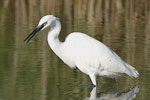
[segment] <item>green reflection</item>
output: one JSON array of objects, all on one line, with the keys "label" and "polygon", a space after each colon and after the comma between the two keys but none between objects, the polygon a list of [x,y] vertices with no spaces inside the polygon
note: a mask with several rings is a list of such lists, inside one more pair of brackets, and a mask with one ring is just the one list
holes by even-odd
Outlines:
[{"label": "green reflection", "polygon": [[33,39],[30,44],[25,44],[23,41],[26,36],[33,30],[41,17],[42,16],[48,14],[52,14],[59,17],[62,24],[62,30],[59,38],[63,41],[68,34],[74,31],[78,31],[83,32],[103,42],[114,50],[119,56],[132,65],[140,72],[141,76],[137,79],[133,79],[127,76],[124,76],[116,80],[99,77],[97,81],[101,84],[98,86],[98,90],[105,93],[110,90],[115,89],[119,92],[127,89],[131,86],[137,85],[140,86],[140,91],[137,95],[136,100],[144,100],[149,99],[150,87],[149,83],[150,83],[149,77],[150,77],[150,65],[149,61],[150,55],[150,27],[150,1],[144,0],[141,1],[139,0],[124,1],[120,0],[88,0],[90,1],[82,0],[36,0],[38,1],[30,0],[17,0],[13,1],[9,0],[0,0],[0,99],[4,99],[7,100],[11,99],[20,100],[29,100],[34,99],[41,100],[60,100],[73,99],[71,100],[82,99],[88,97],[93,87],[87,86],[80,86],[81,83],[91,83],[89,77],[78,70],[72,70],[59,59],[52,51],[49,47],[47,43],[47,29]]}]

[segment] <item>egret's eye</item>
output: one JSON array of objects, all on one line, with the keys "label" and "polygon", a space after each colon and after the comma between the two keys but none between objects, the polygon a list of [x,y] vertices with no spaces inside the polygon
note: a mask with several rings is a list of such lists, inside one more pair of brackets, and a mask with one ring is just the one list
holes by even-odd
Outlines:
[{"label": "egret's eye", "polygon": [[44,24],[43,22],[43,26],[44,26],[48,23],[46,21]]}]

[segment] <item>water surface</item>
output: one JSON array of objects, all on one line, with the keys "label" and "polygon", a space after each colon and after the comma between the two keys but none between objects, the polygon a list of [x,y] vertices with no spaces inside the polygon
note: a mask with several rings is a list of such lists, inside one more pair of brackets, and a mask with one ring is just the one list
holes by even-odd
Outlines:
[{"label": "water surface", "polygon": [[[119,0],[88,0],[90,1],[84,0],[36,0],[38,1],[30,0],[17,0],[13,1],[9,0],[0,0],[0,99],[5,100],[75,100],[88,100],[95,99],[99,100],[103,99],[105,100],[116,99],[123,100],[121,99],[148,100],[150,97],[150,60],[150,13],[150,2],[146,0],[125,0],[127,1]],[[124,60],[136,68],[140,72],[140,77],[136,79],[130,77],[125,75],[121,77],[116,80],[102,77],[97,78],[97,81],[100,85],[95,88],[92,86],[86,86],[80,85],[86,83],[92,83],[88,76],[79,71],[75,69],[71,69],[60,60],[49,47],[47,41],[47,33],[49,29],[47,29],[41,32],[27,44],[23,42],[26,36],[35,28],[38,23],[39,19],[43,16],[48,14],[52,14],[60,18],[62,26],[62,30],[60,36],[59,36],[62,42],[68,34],[72,32],[77,31],[85,33],[95,38],[104,43],[111,48]]]}]

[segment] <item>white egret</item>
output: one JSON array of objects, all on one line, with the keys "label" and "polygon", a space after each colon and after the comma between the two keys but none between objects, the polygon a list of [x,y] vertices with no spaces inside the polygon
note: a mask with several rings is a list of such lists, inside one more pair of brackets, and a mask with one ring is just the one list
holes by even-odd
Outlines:
[{"label": "white egret", "polygon": [[44,29],[48,27],[51,27],[50,31],[48,33],[48,43],[50,47],[59,58],[65,63],[72,68],[73,68],[77,67],[79,70],[88,75],[92,81],[93,85],[97,85],[96,80],[96,76],[103,76],[113,78],[119,76],[124,73],[132,77],[133,77],[137,78],[139,75],[138,71],[130,65],[125,62],[112,50],[104,44],[97,40],[83,33],[78,32],[74,32],[68,35],[65,40],[64,42],[60,42],[58,36],[61,30],[61,24],[58,18],[52,15],[47,15],[43,17],[42,17],[38,25],[32,33],[23,41],[28,42],[29,42],[34,35],[39,31]]}]

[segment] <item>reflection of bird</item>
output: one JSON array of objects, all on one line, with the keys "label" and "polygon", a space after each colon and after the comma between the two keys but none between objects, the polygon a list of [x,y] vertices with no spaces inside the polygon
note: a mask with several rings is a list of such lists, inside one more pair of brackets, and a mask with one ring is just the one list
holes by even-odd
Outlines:
[{"label": "reflection of bird", "polygon": [[131,100],[137,96],[135,95],[139,92],[139,88],[140,87],[136,86],[132,88],[127,90],[128,91],[118,92],[112,93],[114,92],[106,93],[102,93],[98,96],[97,97],[96,87],[94,87],[90,94],[90,97],[86,97],[85,100]]},{"label": "reflection of bird", "polygon": [[48,15],[43,17],[42,17],[37,27],[36,28],[24,41],[28,42],[29,41],[30,41],[33,36],[39,31],[44,29],[50,26],[52,28],[51,29],[48,33],[48,42],[51,48],[56,54],[56,55],[60,57],[64,62],[65,63],[72,68],[74,68],[76,67],[84,73],[86,73],[91,79],[93,84],[96,85],[96,76],[103,76],[110,77],[115,78],[113,77],[119,76],[123,73],[135,78],[139,76],[139,74],[136,69],[135,69],[131,66],[123,61],[117,54],[104,44],[89,36],[85,34],[79,32],[75,32],[68,35],[64,42],[60,42],[58,36],[61,30],[61,26],[60,22],[58,18],[52,15]]}]

